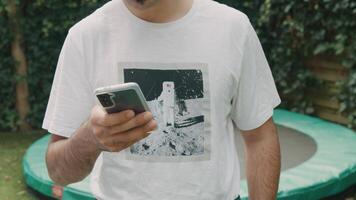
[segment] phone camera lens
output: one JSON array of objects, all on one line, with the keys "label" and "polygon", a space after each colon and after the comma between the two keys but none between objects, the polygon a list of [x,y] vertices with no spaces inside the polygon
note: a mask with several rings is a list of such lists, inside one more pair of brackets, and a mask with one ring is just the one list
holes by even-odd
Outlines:
[{"label": "phone camera lens", "polygon": [[114,105],[111,98],[110,99],[110,95],[106,94],[99,94],[101,95],[97,95],[97,96],[103,107],[110,107]]}]

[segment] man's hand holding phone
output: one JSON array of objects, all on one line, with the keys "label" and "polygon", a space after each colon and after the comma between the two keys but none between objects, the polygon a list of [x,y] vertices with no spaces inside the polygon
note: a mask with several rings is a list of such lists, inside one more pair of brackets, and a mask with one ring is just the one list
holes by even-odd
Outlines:
[{"label": "man's hand holding phone", "polygon": [[80,181],[84,178],[91,172],[98,157],[102,151],[118,152],[130,146],[136,142],[148,136],[157,127],[157,123],[153,118],[146,101],[138,85],[134,83],[126,83],[122,84],[100,88],[94,91],[98,104],[92,108],[89,119],[77,129],[75,133],[69,138],[53,135],[49,144],[46,156],[47,168],[50,176],[57,184],[64,185]]},{"label": "man's hand holding phone", "polygon": [[98,148],[104,151],[118,152],[130,146],[136,142],[148,136],[157,126],[157,124],[153,118],[152,113],[148,111],[140,113],[136,115],[134,111],[130,110],[121,111],[116,113],[108,114],[101,106],[97,105],[92,109],[90,118],[88,121],[88,127],[94,135],[97,142]]}]

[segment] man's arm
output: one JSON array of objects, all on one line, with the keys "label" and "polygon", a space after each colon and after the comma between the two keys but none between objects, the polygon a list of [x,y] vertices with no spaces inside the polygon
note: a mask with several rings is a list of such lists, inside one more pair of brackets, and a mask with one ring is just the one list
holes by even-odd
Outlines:
[{"label": "man's arm", "polygon": [[277,130],[271,117],[268,121],[258,128],[252,130],[246,131],[242,131],[242,135],[244,139],[245,143],[246,161],[246,175],[248,184],[249,196],[251,200],[271,200],[276,199],[276,195],[278,190],[279,177],[280,173],[281,163],[280,147]]},{"label": "man's arm", "polygon": [[108,114],[99,107],[97,106],[92,109],[90,119],[86,122],[68,139],[60,136],[53,135],[49,144],[46,156],[46,162],[49,175],[54,182],[61,185],[65,185],[79,181],[83,179],[91,172],[97,158],[103,150],[107,151],[116,152],[120,151],[130,146],[139,140],[148,136],[150,131],[154,130],[157,126],[150,112],[146,112],[135,116],[133,111],[125,111],[113,114]]}]

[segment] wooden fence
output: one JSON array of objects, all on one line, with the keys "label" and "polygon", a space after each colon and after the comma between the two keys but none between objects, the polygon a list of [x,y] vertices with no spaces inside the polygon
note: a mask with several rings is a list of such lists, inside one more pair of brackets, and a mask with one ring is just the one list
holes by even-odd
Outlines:
[{"label": "wooden fence", "polygon": [[336,57],[332,57],[323,55],[319,55],[311,58],[306,61],[305,64],[312,72],[316,80],[321,80],[322,84],[315,87],[307,89],[306,94],[308,99],[314,104],[315,110],[315,114],[321,118],[343,124],[348,124],[348,120],[340,111],[340,103],[338,97],[341,88],[338,83],[346,79],[348,75],[348,69],[341,65],[339,59]]}]

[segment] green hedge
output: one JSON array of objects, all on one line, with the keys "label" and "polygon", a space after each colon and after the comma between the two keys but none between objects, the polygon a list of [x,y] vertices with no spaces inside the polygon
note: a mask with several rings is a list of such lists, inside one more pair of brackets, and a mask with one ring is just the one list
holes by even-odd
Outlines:
[{"label": "green hedge", "polygon": [[73,1],[51,0],[44,1],[38,0],[34,3],[30,3],[25,7],[24,32],[26,40],[26,53],[29,67],[28,74],[28,80],[30,93],[31,95],[29,99],[31,107],[31,111],[29,115],[30,124],[36,127],[40,127],[43,119],[46,107],[57,62],[61,47],[63,43],[68,30],[72,25],[92,12],[98,7],[105,3],[105,1],[89,0]]},{"label": "green hedge", "polygon": [[314,106],[306,97],[306,88],[312,87],[316,88],[324,83],[315,79],[312,75],[309,69],[305,67],[304,61],[313,56],[321,54],[333,57],[342,57],[341,61],[344,66],[350,70],[348,78],[346,81],[338,83],[342,88],[339,94],[335,96],[340,102],[340,112],[347,116],[350,122],[349,127],[356,127],[356,19],[356,2],[353,0],[341,0],[337,1],[323,0],[302,0],[298,1],[282,0],[270,0],[238,1],[230,0],[225,2],[244,11],[248,14],[258,33],[273,72],[279,92],[283,98],[287,96],[293,97],[293,99],[283,99],[282,107],[295,111],[303,113],[313,114],[314,110]]},{"label": "green hedge", "polygon": [[[339,97],[342,102],[342,111],[347,114],[355,126],[356,113],[355,109],[356,95],[356,57],[356,42],[354,36],[356,29],[356,2],[349,0],[332,1],[328,0],[315,0],[311,1],[305,0],[296,1],[284,0],[243,0],[239,1],[233,0],[219,0],[241,10],[249,16],[257,31],[262,42],[279,90],[282,96],[289,94],[295,96],[294,100],[285,100],[282,106],[294,111],[312,113],[313,105],[305,99],[305,88],[316,84],[309,72],[303,65],[303,61],[311,55],[318,54],[342,55],[344,64],[352,70],[348,80],[342,83],[343,89]],[[19,6],[22,11],[22,27],[25,40],[23,44],[28,62],[28,75],[27,79],[29,86],[31,111],[28,117],[30,123],[34,128],[39,128],[42,122],[60,49],[69,28],[80,19],[89,14],[107,1],[89,0],[70,1],[50,0],[19,1]],[[12,37],[4,1],[0,1],[0,76],[1,80],[0,85],[0,130],[17,130],[17,116],[15,108],[15,89],[16,79],[14,66],[15,64],[11,58],[10,48]]]},{"label": "green hedge", "polygon": [[14,63],[11,57],[11,50],[10,52],[12,37],[8,20],[6,14],[5,10],[5,6],[1,0],[0,7],[0,89],[0,129],[8,129],[6,130],[12,129],[16,126],[17,116],[14,103],[15,103],[15,96],[13,95],[15,90],[15,69],[12,67]]}]

